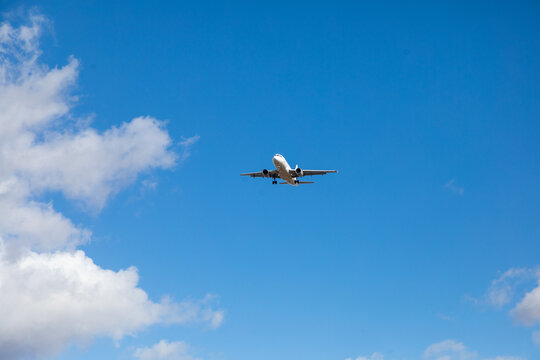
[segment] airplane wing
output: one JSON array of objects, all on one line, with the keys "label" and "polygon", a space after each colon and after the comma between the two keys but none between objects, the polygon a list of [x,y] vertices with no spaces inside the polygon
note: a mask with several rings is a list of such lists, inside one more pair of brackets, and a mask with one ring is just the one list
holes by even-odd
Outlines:
[{"label": "airplane wing", "polygon": [[[304,176],[310,175],[308,176],[319,175],[324,175],[328,173],[337,173],[337,170],[302,170]],[[290,172],[291,176],[296,177],[297,175],[295,169],[291,169]]]},{"label": "airplane wing", "polygon": [[280,178],[278,173],[277,170],[270,170],[266,176],[262,172],[244,173],[240,174],[241,176],[260,177],[261,177]]}]

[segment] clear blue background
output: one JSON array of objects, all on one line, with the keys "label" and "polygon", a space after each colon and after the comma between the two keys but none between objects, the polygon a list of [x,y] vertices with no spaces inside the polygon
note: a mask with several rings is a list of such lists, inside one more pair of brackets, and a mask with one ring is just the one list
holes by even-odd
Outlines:
[{"label": "clear blue background", "polygon": [[[201,136],[190,158],[171,171],[156,171],[142,177],[159,183],[155,190],[143,190],[140,181],[112,199],[99,215],[86,213],[74,204],[55,198],[55,207],[94,232],[94,241],[83,249],[102,267],[118,270],[135,264],[140,272],[140,285],[156,301],[165,293],[179,300],[218,293],[227,318],[217,331],[199,327],[155,326],[122,341],[119,348],[109,339],[99,339],[89,348],[69,348],[59,359],[130,359],[135,346],[149,346],[162,339],[187,341],[196,354],[207,359],[341,359],[380,352],[389,360],[419,359],[426,346],[447,339],[459,340],[485,358],[508,354],[540,359],[540,351],[531,343],[531,329],[513,323],[507,307],[497,310],[466,301],[467,295],[480,298],[492,280],[509,267],[529,267],[539,265],[540,213],[540,4],[536,2],[364,2],[217,2],[3,1],[5,10],[36,8],[54,22],[54,33],[43,38],[43,61],[51,66],[66,64],[69,54],[82,61],[76,93],[81,96],[74,113],[81,115],[95,114],[93,125],[101,130],[144,114],[168,121],[167,128],[175,141],[197,134]],[[303,168],[337,168],[340,174],[314,178],[316,184],[297,187],[271,185],[270,180],[241,178],[238,173],[272,168],[271,156],[278,152]],[[463,195],[444,186],[452,179]]]}]

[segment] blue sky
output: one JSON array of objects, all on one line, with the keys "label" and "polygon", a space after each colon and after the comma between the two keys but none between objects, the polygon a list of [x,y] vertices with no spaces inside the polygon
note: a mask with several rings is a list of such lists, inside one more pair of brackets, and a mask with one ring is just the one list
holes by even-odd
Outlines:
[{"label": "blue sky", "polygon": [[[516,318],[516,307],[536,289],[538,276],[508,276],[497,282],[510,268],[530,272],[539,265],[540,184],[540,5],[534,2],[361,3],[289,2],[190,3],[27,1],[3,1],[2,6],[15,26],[32,9],[51,21],[40,40],[41,62],[51,68],[64,66],[72,55],[80,62],[78,76],[71,93],[78,96],[69,118],[92,118],[91,126],[101,132],[146,114],[165,122],[164,127],[173,141],[171,151],[190,156],[168,169],[147,169],[108,199],[102,210],[90,209],[54,190],[39,196],[74,223],[92,231],[92,241],[79,247],[100,267],[116,271],[136,265],[139,275],[138,285],[156,302],[165,294],[178,301],[215,295],[211,302],[224,311],[224,321],[215,330],[204,324],[173,325],[154,324],[116,342],[101,334],[88,344],[67,344],[55,359],[132,359],[135,348],[152,346],[162,340],[187,342],[194,357],[206,359],[347,359],[379,353],[387,360],[423,359],[429,346],[449,340],[468,348],[447,359],[491,359],[501,355],[531,360],[540,358],[540,346],[533,341],[539,318],[529,322]],[[340,174],[315,178],[316,184],[297,187],[271,185],[269,180],[241,178],[238,173],[271,168],[274,153],[282,153],[290,163],[306,168],[336,168]],[[488,295],[502,283],[510,300],[495,304]],[[194,136],[200,137],[187,151],[180,142]]]}]

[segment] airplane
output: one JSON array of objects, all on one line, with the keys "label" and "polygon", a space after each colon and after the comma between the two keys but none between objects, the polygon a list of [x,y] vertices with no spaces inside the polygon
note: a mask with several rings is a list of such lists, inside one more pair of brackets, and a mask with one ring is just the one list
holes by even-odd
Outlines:
[{"label": "airplane", "polygon": [[275,154],[272,160],[277,170],[270,170],[264,169],[260,172],[246,173],[239,174],[242,176],[269,178],[273,178],[272,184],[276,184],[278,183],[276,179],[281,179],[285,181],[279,184],[289,184],[297,187],[300,184],[309,184],[315,182],[309,181],[299,181],[298,178],[309,175],[309,176],[316,175],[324,175],[328,173],[337,173],[337,170],[303,170],[296,165],[295,169],[291,168],[285,159],[281,154]]}]

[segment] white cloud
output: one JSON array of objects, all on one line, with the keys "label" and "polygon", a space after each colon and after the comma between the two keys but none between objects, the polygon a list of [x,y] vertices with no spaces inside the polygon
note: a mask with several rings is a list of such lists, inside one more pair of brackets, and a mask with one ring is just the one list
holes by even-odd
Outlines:
[{"label": "white cloud", "polygon": [[[477,352],[469,350],[463,343],[450,339],[428,346],[424,352],[423,357],[429,360],[472,360],[479,359]],[[527,360],[524,358],[513,356],[497,356],[494,358],[481,358],[485,360]]]},{"label": "white cloud", "polygon": [[81,251],[37,254],[32,252],[14,261],[4,259],[0,260],[0,331],[0,359],[16,359],[24,355],[45,356],[53,354],[70,342],[88,342],[97,336],[109,336],[116,340],[156,323],[182,323],[208,322],[212,327],[216,325],[215,318],[222,318],[222,312],[212,310],[213,300],[211,296],[199,301],[188,301],[177,303],[165,298],[159,303],[151,301],[143,290],[137,287],[138,279],[137,270],[133,267],[118,272],[102,269]]},{"label": "white cloud", "polygon": [[166,168],[174,165],[175,155],[167,150],[171,142],[170,138],[160,122],[150,117],[138,117],[129,122],[113,128],[101,134],[90,128],[75,134],[50,134],[46,142],[27,147],[20,151],[8,153],[11,165],[20,176],[25,178],[34,190],[60,190],[68,197],[85,201],[89,205],[101,208],[111,193],[134,180],[139,173],[148,169],[158,167]]},{"label": "white cloud", "polygon": [[101,134],[89,127],[77,131],[67,128],[62,131],[54,130],[69,110],[69,99],[66,92],[76,79],[78,63],[73,57],[66,66],[49,70],[37,65],[32,55],[27,72],[12,82],[5,82],[0,85],[0,162],[2,166],[0,172],[0,179],[15,175],[25,185],[26,197],[45,190],[61,191],[70,198],[81,200],[98,209],[102,207],[111,193],[134,180],[140,172],[157,167],[168,168],[174,164],[176,155],[168,149],[172,141],[162,123],[151,117],[139,117],[118,127],[114,127]]},{"label": "white cloud", "polygon": [[187,138],[183,139],[180,143],[184,151],[183,150],[183,154],[180,160],[184,160],[188,158],[191,154],[191,147],[200,139],[200,135],[194,135],[194,136]]},{"label": "white cloud", "polygon": [[540,322],[540,272],[539,268],[511,268],[503,273],[500,277],[492,281],[492,283],[485,296],[486,299],[489,304],[499,307],[503,305],[511,303],[515,296],[516,288],[521,284],[528,284],[532,279],[536,279],[536,287],[525,293],[510,312],[515,321],[527,326],[532,326]]},{"label": "white cloud", "polygon": [[454,321],[456,317],[441,313],[437,313],[436,316],[440,319],[446,321]]},{"label": "white cloud", "polygon": [[[499,308],[508,304],[514,304],[510,314],[515,322],[519,323],[526,326],[533,326],[540,323],[540,267],[532,268],[511,268],[500,275],[497,279],[493,280],[483,299],[485,303]],[[533,343],[540,344],[540,332],[537,331],[532,334]],[[531,290],[526,291],[534,279],[537,285]],[[516,298],[522,300],[515,301]],[[474,303],[479,303],[476,299]],[[511,356],[507,359],[513,359]]]},{"label": "white cloud", "polygon": [[89,232],[72,224],[70,220],[55,211],[51,204],[38,203],[35,196],[51,191],[62,192],[67,198],[79,200],[95,210],[101,209],[111,195],[136,179],[139,174],[154,168],[169,168],[175,164],[177,155],[169,149],[172,142],[162,122],[147,116],[139,117],[100,133],[91,127],[77,127],[77,121],[69,121],[69,111],[74,99],[69,92],[78,76],[78,61],[72,57],[66,66],[50,69],[38,62],[40,52],[38,41],[42,26],[46,21],[42,16],[31,16],[29,26],[12,27],[8,22],[0,25],[0,237],[5,241],[8,251],[13,251],[13,247],[45,251],[73,247],[88,240]]},{"label": "white cloud", "polygon": [[76,245],[86,242],[90,237],[90,231],[76,226],[68,219],[54,210],[51,204],[40,203],[25,196],[27,189],[16,176],[12,176],[0,181],[0,241],[4,242],[5,252],[14,256],[28,249],[45,250],[68,248],[73,249]]},{"label": "white cloud", "polygon": [[210,295],[201,300],[175,302],[165,297],[159,302],[150,301],[146,292],[138,287],[138,276],[136,268],[114,271],[101,268],[75,246],[90,240],[91,233],[54,209],[53,204],[39,201],[49,191],[62,192],[67,198],[78,200],[99,212],[110,196],[136,179],[139,174],[154,168],[168,168],[174,165],[178,156],[169,148],[172,142],[162,122],[146,115],[101,132],[70,120],[70,108],[77,99],[69,94],[78,76],[78,61],[71,57],[66,66],[51,69],[39,63],[39,37],[47,20],[41,16],[30,16],[28,25],[15,27],[7,23],[0,25],[0,317],[0,359],[5,360],[53,355],[70,343],[89,343],[94,337],[105,336],[118,340],[155,323],[172,323],[176,324],[205,323],[214,329],[223,321],[223,311],[212,310],[217,298]]},{"label": "white cloud", "polygon": [[534,289],[527,293],[524,297],[515,307],[511,312],[514,319],[520,323],[527,326],[531,326],[540,322],[540,280]]},{"label": "white cloud", "polygon": [[[526,360],[525,358],[514,356],[497,356],[493,358],[480,358],[476,351],[469,350],[463,343],[450,339],[429,345],[425,350],[422,357],[427,360],[506,360]],[[369,356],[360,356],[355,359],[351,358],[347,358],[344,360],[384,360],[384,356],[380,353],[376,352]]]},{"label": "white cloud", "polygon": [[453,178],[444,185],[444,187],[448,189],[454,193],[458,195],[463,195],[464,193],[464,188],[456,185],[455,182],[455,178]]},{"label": "white cloud", "polygon": [[536,273],[536,269],[515,268],[511,268],[503,273],[499,278],[493,280],[485,296],[487,303],[494,306],[500,307],[511,302],[516,288],[519,283],[528,279],[532,279]]},{"label": "white cloud", "polygon": [[[356,358],[355,360],[384,360],[384,356],[380,353],[376,352],[369,356],[361,356]],[[348,358],[344,360],[353,360],[352,358]]]},{"label": "white cloud", "polygon": [[477,359],[477,353],[469,351],[463,343],[452,340],[446,340],[441,342],[430,345],[424,352],[423,356],[427,359],[440,360],[462,360]]},{"label": "white cloud", "polygon": [[134,357],[140,360],[200,360],[192,356],[189,352],[189,347],[186,343],[178,341],[176,342],[169,342],[166,340],[161,340],[160,342],[151,347],[145,347],[137,348],[134,353]]}]

